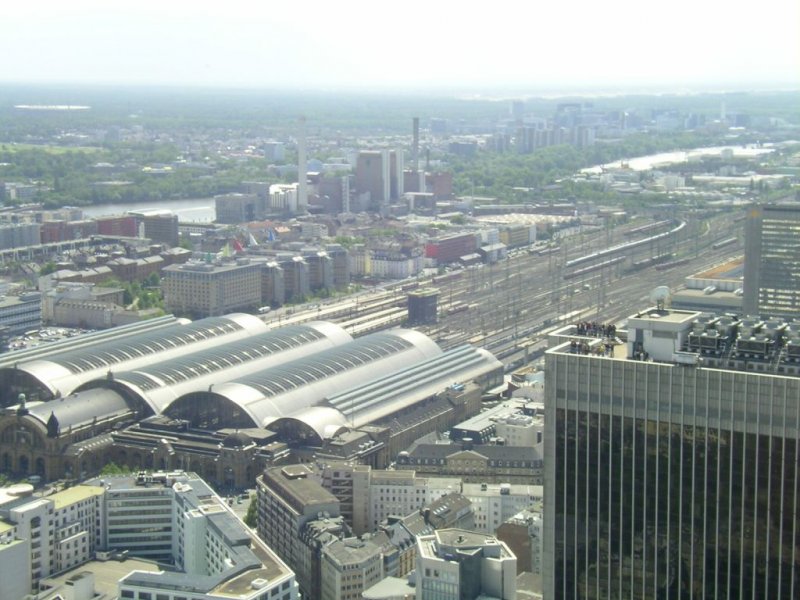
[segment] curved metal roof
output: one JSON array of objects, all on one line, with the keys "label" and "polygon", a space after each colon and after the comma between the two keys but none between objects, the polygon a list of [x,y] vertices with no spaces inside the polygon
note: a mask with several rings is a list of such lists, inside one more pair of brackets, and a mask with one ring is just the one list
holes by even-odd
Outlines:
[{"label": "curved metal roof", "polygon": [[452,384],[472,381],[502,368],[502,363],[486,350],[466,345],[454,348],[427,362],[413,365],[404,369],[326,398],[326,404],[342,413],[348,423],[358,427],[375,421],[442,391]]},{"label": "curved metal roof", "polygon": [[150,364],[154,361],[182,355],[199,348],[213,347],[231,340],[246,338],[267,329],[266,324],[255,316],[244,314],[232,314],[226,316],[203,319],[189,324],[176,323],[167,327],[151,330],[117,339],[112,337],[95,344],[79,347],[65,346],[62,353],[51,355],[45,358],[17,363],[13,368],[24,371],[41,383],[55,397],[67,395],[83,384],[110,371],[135,368],[140,365]]},{"label": "curved metal roof", "polygon": [[96,421],[123,415],[135,409],[128,404],[123,396],[112,390],[96,389],[57,400],[38,404],[29,408],[29,415],[47,426],[49,420],[54,416],[61,431],[71,427],[76,427]]},{"label": "curved metal roof", "polygon": [[[288,416],[318,403],[327,395],[353,387],[366,380],[392,373],[409,365],[429,361],[443,352],[432,340],[420,332],[400,329],[363,336],[343,346],[328,350],[248,376],[213,386],[214,399],[225,398],[230,405],[239,407],[249,415],[257,426],[264,426],[276,418]],[[167,412],[187,412],[192,399],[179,398]],[[220,412],[227,409],[223,406],[218,406]]]},{"label": "curved metal roof", "polygon": [[267,421],[263,425],[279,434],[282,429],[298,424],[305,427],[314,432],[317,437],[317,442],[321,443],[325,440],[334,437],[337,433],[347,429],[347,422],[342,413],[330,407],[318,406],[312,406],[300,412],[288,417],[282,417]]},{"label": "curved metal roof", "polygon": [[[143,399],[157,414],[164,411],[170,403],[183,395],[206,389],[221,382],[241,377],[318,352],[337,347],[352,341],[352,337],[340,326],[326,322],[311,322],[267,331],[247,338],[230,342],[151,364],[129,372],[115,373],[112,378],[116,383],[125,385]],[[86,389],[104,385],[98,379],[78,389]]]}]

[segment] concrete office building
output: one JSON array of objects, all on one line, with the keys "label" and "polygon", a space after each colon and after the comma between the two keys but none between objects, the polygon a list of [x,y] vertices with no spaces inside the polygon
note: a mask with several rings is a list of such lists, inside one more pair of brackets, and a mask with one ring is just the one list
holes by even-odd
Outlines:
[{"label": "concrete office building", "polygon": [[[98,521],[102,521],[104,509],[102,505],[103,488],[95,486],[80,486],[59,492],[47,497],[34,496],[32,485],[19,484],[8,488],[0,488],[0,580],[3,584],[0,588],[5,588],[7,583],[12,589],[24,589],[24,593],[15,597],[20,598],[37,589],[40,580],[52,574],[73,568],[88,560],[102,544],[102,529]],[[23,564],[28,568],[18,569]]]},{"label": "concrete office building", "polygon": [[792,598],[800,593],[800,566],[798,454],[800,447],[800,342],[793,326],[704,317],[702,313],[651,308],[630,316],[625,344],[605,346],[608,340],[586,336],[577,343],[562,340],[546,352],[546,422],[544,594],[549,598],[653,597]]},{"label": "concrete office building", "polygon": [[338,289],[346,289],[350,283],[351,279],[350,259],[347,250],[342,246],[338,244],[326,244],[325,250],[332,260],[333,280],[333,285]]},{"label": "concrete office building", "polygon": [[178,216],[169,210],[145,210],[141,211],[129,211],[130,214],[136,217],[139,228],[139,237],[147,238],[156,243],[161,243],[166,244],[171,247],[178,246],[179,242],[178,220]]},{"label": "concrete office building", "polygon": [[518,574],[525,571],[537,576],[540,588],[532,591],[540,592],[541,563],[543,550],[543,525],[542,504],[540,502],[530,508],[519,512],[499,526],[496,531],[497,538],[506,543],[517,558],[517,570]]},{"label": "concrete office building", "polygon": [[743,310],[747,314],[769,316],[800,317],[800,204],[771,204],[753,207],[749,212],[746,221]]},{"label": "concrete office building", "polygon": [[[292,572],[240,521],[217,495],[196,475],[178,472],[109,476],[89,481],[44,497],[34,496],[31,485],[17,485],[0,491],[0,597],[16,600],[38,592],[42,580],[80,567],[95,556],[107,559],[119,555],[156,560],[172,566],[149,571],[128,569],[117,585],[117,597],[128,599],[162,598],[172,600],[191,597],[206,600],[219,600],[233,596],[245,600],[256,600],[264,597],[293,600],[297,597],[297,586]],[[80,577],[70,579],[74,585]]]},{"label": "concrete office building", "polygon": [[272,184],[269,189],[269,208],[271,213],[296,214],[298,210],[298,184]]},{"label": "concrete office building", "polygon": [[26,292],[18,296],[8,296],[0,299],[0,328],[7,328],[4,335],[11,336],[21,335],[27,331],[40,328],[42,323],[42,294],[38,292]]},{"label": "concrete office building", "polygon": [[301,256],[295,256],[281,261],[280,265],[283,271],[284,277],[284,292],[286,301],[294,300],[297,301],[307,297],[311,292],[310,281],[309,266],[307,261]]},{"label": "concrete office building", "polygon": [[240,310],[254,310],[262,305],[261,287],[262,265],[240,257],[234,261],[206,262],[189,262],[179,265],[172,265],[163,269],[162,287],[164,295],[165,308],[170,311],[197,318],[221,315]]},{"label": "concrete office building", "polygon": [[543,455],[537,448],[490,445],[474,446],[470,443],[465,444],[455,443],[453,444],[419,444],[412,451],[401,451],[397,457],[396,469],[401,470],[411,469],[422,475],[460,477],[466,482],[475,483],[513,483],[541,485],[543,475]]},{"label": "concrete office building", "polygon": [[261,277],[261,301],[263,306],[271,306],[275,307],[283,305],[286,300],[285,285],[285,275],[283,269],[279,263],[274,261],[269,261],[263,265]]},{"label": "concrete office building", "polygon": [[309,252],[304,252],[304,258],[308,266],[308,271],[309,287],[310,291],[315,292],[322,290],[332,290],[334,287],[334,279],[333,262],[330,256],[324,251],[311,251]]},{"label": "concrete office building", "polygon": [[214,222],[224,224],[238,224],[263,219],[266,214],[266,199],[254,194],[230,193],[214,197],[216,218]]},{"label": "concrete office building", "polygon": [[466,598],[488,597],[500,600],[516,600],[516,559],[506,544],[491,536],[460,529],[437,530],[433,535],[419,537],[416,575],[417,599],[436,598],[440,600],[460,600]]},{"label": "concrete office building", "polygon": [[498,483],[463,483],[461,494],[471,502],[473,507],[476,531],[488,534],[495,534],[499,527],[519,512],[537,504],[541,505],[544,495],[543,486],[537,485]]},{"label": "concrete office building", "polygon": [[384,578],[383,559],[383,553],[381,547],[372,541],[355,538],[332,541],[322,549],[321,576],[321,592],[320,599],[325,600],[358,600],[362,598],[362,592],[376,584]]},{"label": "concrete office building", "polygon": [[4,224],[0,225],[0,250],[18,248],[32,246],[36,246],[41,243],[40,224],[36,223],[16,223],[12,224]]},{"label": "concrete office building", "polygon": [[166,600],[176,600],[187,597],[209,600],[237,597],[243,600],[259,600],[265,597],[296,600],[298,591],[293,572],[251,531],[238,519],[222,500],[197,475],[181,472],[162,472],[129,477],[107,477],[86,482],[102,487],[105,516],[102,524],[105,534],[101,547],[107,550],[127,550],[131,556],[157,558],[174,565],[176,569],[157,572],[133,571],[119,581],[119,597],[129,599],[162,598]]},{"label": "concrete office building", "polygon": [[318,536],[307,532],[305,527],[314,521],[339,517],[339,501],[310,477],[314,473],[310,467],[303,465],[269,468],[256,480],[257,524],[258,535],[297,573],[298,584],[305,595],[313,594],[316,598],[320,584],[318,554],[316,560],[306,557],[308,548],[317,546],[310,541]]}]

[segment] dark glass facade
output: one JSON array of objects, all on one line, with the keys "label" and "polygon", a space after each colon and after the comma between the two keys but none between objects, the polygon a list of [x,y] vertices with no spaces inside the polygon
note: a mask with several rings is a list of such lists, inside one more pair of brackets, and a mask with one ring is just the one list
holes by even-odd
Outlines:
[{"label": "dark glass facade", "polygon": [[556,446],[556,528],[555,563],[558,598],[793,598],[800,587],[797,561],[800,557],[797,505],[798,489],[797,466],[800,459],[797,441],[775,437],[569,410],[559,410]]},{"label": "dark glass facade", "polygon": [[747,217],[746,234],[743,310],[748,314],[779,315],[794,317],[800,315],[800,245],[798,241],[800,234],[800,204],[758,206],[751,209]]},{"label": "dark glass facade", "polygon": [[800,396],[795,378],[580,356],[552,355],[548,357],[548,432],[552,439],[546,459],[546,553],[551,553],[552,586],[544,585],[549,598],[629,598],[633,599],[738,598],[800,598],[800,484],[798,480]]}]

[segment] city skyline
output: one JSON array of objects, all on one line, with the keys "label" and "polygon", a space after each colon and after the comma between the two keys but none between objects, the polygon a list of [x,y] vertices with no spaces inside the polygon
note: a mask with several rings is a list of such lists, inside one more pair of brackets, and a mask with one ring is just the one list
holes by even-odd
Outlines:
[{"label": "city skyline", "polygon": [[746,15],[717,0],[695,3],[681,0],[665,10],[645,12],[632,0],[614,0],[599,11],[595,5],[520,7],[506,1],[494,4],[491,12],[466,11],[449,3],[426,4],[412,0],[396,10],[378,12],[369,6],[333,5],[312,1],[301,11],[287,5],[247,6],[239,0],[220,5],[208,2],[156,4],[150,1],[110,5],[96,0],[79,0],[66,5],[44,0],[28,4],[13,4],[4,11],[5,32],[0,51],[11,58],[0,67],[0,83],[89,83],[299,89],[440,90],[481,93],[500,87],[515,91],[684,91],[717,89],[796,88],[800,85],[800,8],[797,4],[768,0]]}]

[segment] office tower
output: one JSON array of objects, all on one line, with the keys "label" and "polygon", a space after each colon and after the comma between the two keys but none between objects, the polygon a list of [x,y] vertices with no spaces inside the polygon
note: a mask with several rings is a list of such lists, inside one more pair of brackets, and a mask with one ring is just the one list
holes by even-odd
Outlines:
[{"label": "office tower", "polygon": [[784,324],[740,322],[728,317],[708,317],[702,313],[654,308],[629,317],[627,330],[606,338],[579,336],[575,326],[567,328],[557,345],[546,352],[546,422],[545,501],[543,574],[545,598],[796,598],[800,592],[800,494],[798,472],[800,441],[800,350],[797,334]]},{"label": "office tower", "polygon": [[163,243],[173,247],[179,245],[179,237],[178,216],[169,210],[156,209],[152,210],[129,211],[137,220],[139,237],[147,238],[156,243]]},{"label": "office tower", "polygon": [[800,204],[768,205],[753,207],[747,216],[746,225],[743,309],[746,314],[765,314],[791,317],[800,315]]},{"label": "office tower", "polygon": [[358,194],[369,193],[372,209],[382,212],[388,212],[390,201],[399,199],[404,194],[404,163],[402,150],[390,150],[360,151],[357,160],[355,174],[355,189]]},{"label": "office tower", "polygon": [[438,300],[440,292],[435,288],[422,288],[408,293],[408,319],[410,325],[415,325],[436,324],[438,316]]}]

